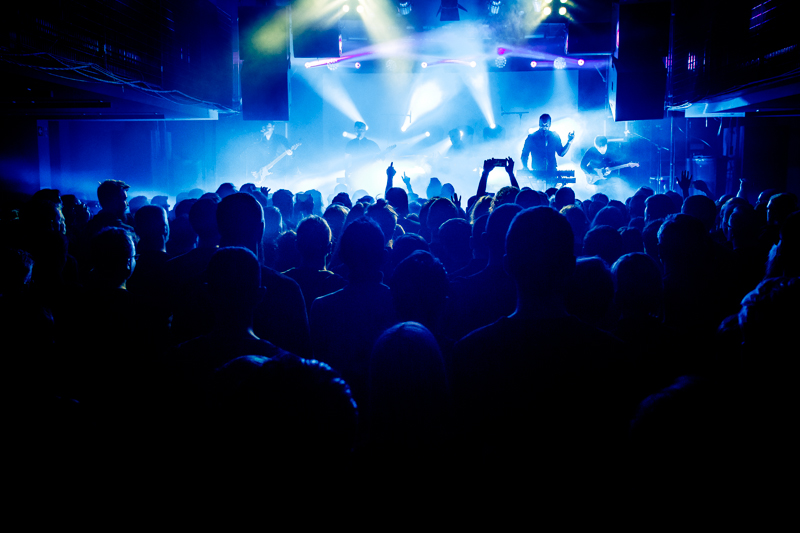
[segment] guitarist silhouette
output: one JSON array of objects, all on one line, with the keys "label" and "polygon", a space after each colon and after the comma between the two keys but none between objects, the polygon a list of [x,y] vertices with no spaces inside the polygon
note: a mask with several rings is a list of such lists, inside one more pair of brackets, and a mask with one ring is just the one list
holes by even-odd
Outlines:
[{"label": "guitarist silhouette", "polygon": [[346,160],[346,177],[348,177],[366,165],[381,159],[391,151],[396,145],[391,146],[382,152],[377,144],[373,141],[366,138],[367,125],[363,122],[357,121],[354,125],[356,137],[348,142],[345,148]]},{"label": "guitarist silhouette", "polygon": [[294,164],[290,157],[300,144],[292,146],[285,136],[275,133],[275,124],[269,121],[261,129],[261,135],[259,140],[253,147],[254,154],[249,158],[251,162],[248,172],[255,179],[257,184],[261,183],[266,176],[273,174],[288,174],[292,172]]},{"label": "guitarist silhouette", "polygon": [[594,142],[594,147],[590,148],[584,155],[581,161],[581,167],[589,184],[594,184],[601,180],[605,179],[614,171],[622,168],[631,167],[638,167],[640,164],[632,162],[623,164],[615,163],[605,155],[608,148],[608,142],[606,137],[602,136],[596,136]]}]

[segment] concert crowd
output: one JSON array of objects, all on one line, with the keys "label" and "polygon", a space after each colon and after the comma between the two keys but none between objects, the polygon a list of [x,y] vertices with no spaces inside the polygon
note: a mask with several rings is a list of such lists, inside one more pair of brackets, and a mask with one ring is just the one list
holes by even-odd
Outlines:
[{"label": "concert crowd", "polygon": [[745,498],[784,468],[794,450],[790,421],[795,417],[794,329],[800,321],[800,215],[796,195],[775,190],[749,192],[746,179],[737,195],[717,198],[685,172],[678,181],[680,192],[657,193],[643,186],[628,198],[577,198],[569,186],[540,191],[518,186],[510,164],[510,185],[486,195],[485,178],[494,163],[489,159],[477,191],[458,191],[432,177],[426,191],[413,191],[409,180],[396,187],[390,166],[385,191],[352,195],[344,187],[325,203],[319,191],[293,191],[224,184],[216,191],[187,190],[172,207],[166,197],[144,198],[122,181],[103,181],[95,198],[80,198],[47,188],[2,212],[0,300],[6,392],[16,460],[24,463],[23,486],[47,479],[52,489],[108,498],[107,490],[129,496],[144,478],[150,491],[185,497],[288,487],[303,498],[351,490],[359,506],[388,494],[516,496],[541,503],[561,496],[642,508],[667,498],[689,505],[715,494]]}]

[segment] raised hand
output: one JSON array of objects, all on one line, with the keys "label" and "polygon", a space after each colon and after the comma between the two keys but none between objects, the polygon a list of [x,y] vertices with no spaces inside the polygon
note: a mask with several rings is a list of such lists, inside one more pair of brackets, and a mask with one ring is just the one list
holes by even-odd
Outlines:
[{"label": "raised hand", "polygon": [[492,159],[488,159],[484,161],[483,168],[483,172],[488,174],[495,167],[494,163]]},{"label": "raised hand", "polygon": [[509,157],[506,158],[507,164],[505,168],[506,168],[506,170],[509,174],[513,173],[514,169],[514,163],[515,165],[513,158],[509,156]]},{"label": "raised hand", "polygon": [[389,166],[386,170],[387,175],[389,178],[393,178],[396,173],[396,171],[393,167],[393,162],[391,162]]},{"label": "raised hand", "polygon": [[270,193],[271,189],[267,187],[260,187],[260,191],[266,196],[268,197],[269,193]]},{"label": "raised hand", "polygon": [[570,142],[574,140],[575,136],[575,132],[573,131],[568,134],[568,142]]},{"label": "raised hand", "polygon": [[402,175],[402,180],[407,186],[410,184],[411,178],[406,175],[404,171],[403,177]]},{"label": "raised hand", "polygon": [[684,197],[688,196],[688,192],[692,182],[692,175],[687,171],[685,170],[681,172],[681,175],[677,182],[680,187],[684,193]]},{"label": "raised hand", "polygon": [[461,206],[461,201],[462,197],[460,197],[455,193],[454,192],[451,198],[452,201],[456,206],[460,208]]},{"label": "raised hand", "polygon": [[714,198],[707,184],[703,180],[694,180],[693,185],[695,189],[701,191],[706,195],[713,199]]}]

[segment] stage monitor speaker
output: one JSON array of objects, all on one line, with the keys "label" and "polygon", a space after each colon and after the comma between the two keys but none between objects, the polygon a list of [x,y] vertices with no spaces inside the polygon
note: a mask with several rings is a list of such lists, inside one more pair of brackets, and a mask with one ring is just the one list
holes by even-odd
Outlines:
[{"label": "stage monitor speaker", "polygon": [[631,4],[614,4],[614,19],[617,23],[616,31],[617,37],[617,48],[614,55],[620,60],[638,63],[650,63],[655,59],[661,61],[669,54],[669,42],[671,11],[670,2],[662,1],[658,2]]},{"label": "stage monitor speaker", "polygon": [[240,76],[243,120],[276,120],[285,121],[289,119],[290,96],[288,71],[290,66],[288,41],[289,29],[288,13],[287,8],[270,7],[240,7],[238,12],[239,18],[239,35],[241,67]]},{"label": "stage monitor speaker", "polygon": [[243,62],[240,75],[242,104],[242,120],[272,120],[289,121],[290,89],[288,71],[277,68],[275,64],[268,61],[255,61],[251,60]]},{"label": "stage monitor speaker", "polygon": [[665,114],[665,97],[667,74],[665,68],[644,68],[639,65],[629,65],[613,58],[608,78],[608,100],[615,121],[648,120],[663,119]]},{"label": "stage monitor speaker", "polygon": [[571,23],[568,28],[567,51],[568,55],[600,55],[611,54],[615,51],[614,28],[611,22],[604,23]]},{"label": "stage monitor speaker", "polygon": [[293,54],[295,58],[325,58],[340,57],[340,31],[337,23],[330,27],[325,27],[324,23],[319,23],[298,31],[298,27],[293,27]]},{"label": "stage monitor speaker", "polygon": [[609,105],[616,121],[662,119],[664,114],[667,74],[665,59],[669,52],[669,34],[671,10],[669,1],[637,4],[615,4],[614,13],[617,29],[617,46],[609,73]]},{"label": "stage monitor speaker", "polygon": [[607,83],[596,69],[580,69],[578,72],[578,107],[579,111],[592,111],[605,108],[607,95]]}]

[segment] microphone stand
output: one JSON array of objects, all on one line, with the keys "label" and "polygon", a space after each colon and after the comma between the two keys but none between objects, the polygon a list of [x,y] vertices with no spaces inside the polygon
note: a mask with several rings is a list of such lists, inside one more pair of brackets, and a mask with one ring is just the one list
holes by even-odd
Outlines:
[{"label": "microphone stand", "polygon": [[669,148],[660,145],[654,141],[644,136],[629,130],[626,121],[625,131],[624,133],[626,138],[629,136],[635,136],[653,145],[658,151],[659,160],[658,163],[658,172],[656,178],[650,178],[651,181],[656,181],[656,193],[661,193],[666,192],[661,190],[663,181],[662,159],[661,155],[662,151],[670,152]]}]

